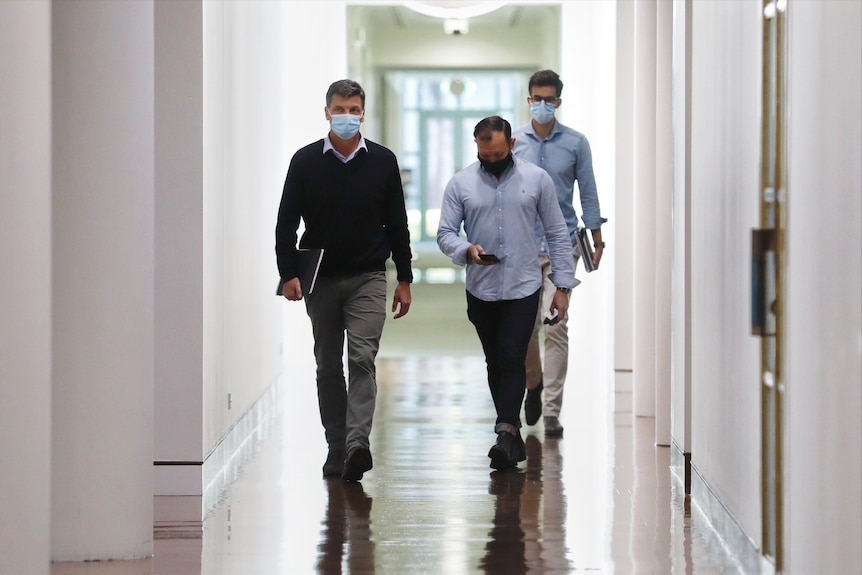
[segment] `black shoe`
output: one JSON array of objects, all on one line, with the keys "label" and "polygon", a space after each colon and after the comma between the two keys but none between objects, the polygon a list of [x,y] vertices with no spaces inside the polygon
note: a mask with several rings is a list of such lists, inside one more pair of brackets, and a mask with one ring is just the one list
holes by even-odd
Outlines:
[{"label": "black shoe", "polygon": [[526,460],[526,453],[524,443],[518,431],[518,435],[505,431],[499,431],[496,444],[489,451],[488,456],[491,460],[490,467],[497,470],[500,470],[508,468],[517,467],[518,462]]},{"label": "black shoe", "polygon": [[369,448],[363,445],[359,445],[349,451],[344,466],[342,477],[345,481],[360,481],[366,471],[368,471],[373,468],[372,456]]},{"label": "black shoe", "polygon": [[331,477],[341,477],[343,473],[345,456],[343,449],[330,449],[326,461],[323,466],[322,470],[324,478]]},{"label": "black shoe", "polygon": [[545,435],[548,437],[562,437],[564,429],[560,423],[558,418],[553,416],[545,416],[544,419]]},{"label": "black shoe", "polygon": [[536,388],[527,390],[524,406],[525,417],[527,425],[533,425],[537,423],[542,413],[542,399],[543,383],[540,379],[540,381]]}]

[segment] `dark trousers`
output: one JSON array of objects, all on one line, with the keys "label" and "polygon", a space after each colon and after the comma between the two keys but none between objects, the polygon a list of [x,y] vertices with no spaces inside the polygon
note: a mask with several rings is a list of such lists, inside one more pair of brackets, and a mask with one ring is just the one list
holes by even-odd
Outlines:
[{"label": "dark trousers", "polygon": [[497,413],[497,424],[506,423],[520,428],[520,411],[525,391],[526,381],[525,363],[527,350],[539,304],[541,290],[537,290],[534,294],[519,300],[483,301],[467,292],[467,311],[469,320],[474,325],[482,345],[486,361],[489,387]]},{"label": "dark trousers", "polygon": [[[319,277],[313,293],[305,296],[306,309],[312,325],[316,363],[319,408],[327,442],[331,450],[346,451],[357,445],[369,446],[369,439],[376,402],[376,372],[375,361],[386,316],[387,285],[385,271],[342,277]],[[347,340],[347,360],[348,382],[345,382],[343,361],[345,336]]]}]

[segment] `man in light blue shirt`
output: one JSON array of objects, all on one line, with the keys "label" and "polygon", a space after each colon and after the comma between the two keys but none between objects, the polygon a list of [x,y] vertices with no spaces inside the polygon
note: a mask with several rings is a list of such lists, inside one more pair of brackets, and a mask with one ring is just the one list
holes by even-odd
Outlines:
[{"label": "man in light blue shirt", "polygon": [[[565,218],[572,251],[576,262],[580,255],[576,239],[578,217],[573,204],[574,185],[577,180],[584,226],[590,230],[595,247],[593,265],[598,268],[605,246],[601,233],[601,225],[608,220],[601,216],[592,164],[591,150],[587,138],[582,134],[557,122],[554,116],[562,101],[560,97],[564,85],[557,74],[549,69],[534,73],[528,82],[530,110],[533,120],[515,131],[515,156],[529,160],[545,169],[553,180],[559,205]],[[544,370],[539,349],[539,331],[543,327],[541,316],[537,316],[527,355],[527,394],[524,405],[526,423],[533,426],[543,414],[545,435],[561,437],[563,428],[559,421],[568,362],[568,317],[564,316],[556,325],[544,325],[545,333]],[[555,288],[551,275],[545,233],[537,224],[535,240],[543,273],[542,299],[546,301],[553,296]],[[542,397],[543,389],[545,393],[543,406]]]},{"label": "man in light blue shirt", "polygon": [[[549,279],[556,287],[554,296],[544,310],[554,318],[564,317],[568,308],[568,295],[575,284],[572,246],[551,177],[540,167],[512,155],[513,140],[509,122],[497,115],[479,121],[474,130],[479,160],[454,175],[445,189],[437,237],[438,246],[455,264],[466,265],[467,312],[482,344],[488,371],[488,383],[497,413],[496,425],[497,441],[488,454],[493,469],[513,468],[527,457],[520,431],[520,411],[526,384],[526,354],[539,304],[543,275],[534,249],[536,222],[542,224],[550,262]],[[463,223],[466,238],[459,233]]]}]

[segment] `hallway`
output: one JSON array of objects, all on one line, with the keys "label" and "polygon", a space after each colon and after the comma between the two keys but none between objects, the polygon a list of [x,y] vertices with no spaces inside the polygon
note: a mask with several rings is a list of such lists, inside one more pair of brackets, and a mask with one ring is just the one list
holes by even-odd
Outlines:
[{"label": "hallway", "polygon": [[[339,563],[341,572],[373,549],[375,573],[505,571],[482,561],[489,549],[515,552],[512,570],[630,573],[768,572],[756,549],[779,558],[787,575],[862,575],[862,146],[862,1],[587,0],[534,3],[547,19],[511,18],[512,27],[471,25],[469,35],[448,35],[438,26],[392,25],[401,2],[301,1],[74,2],[0,1],[0,65],[12,80],[0,86],[0,169],[5,175],[0,201],[0,256],[6,269],[0,303],[0,575],[67,573],[311,573]],[[551,445],[539,429],[526,429],[535,454],[517,476],[491,477],[486,454],[491,441],[490,410],[476,338],[461,307],[443,312],[416,290],[414,311],[387,327],[379,361],[381,395],[373,446],[377,465],[361,486],[364,505],[352,510],[338,485],[331,496],[319,475],[324,453],[314,391],[307,316],[274,297],[273,225],[290,155],[326,133],[323,91],[337,77],[361,79],[370,94],[363,131],[402,158],[423,153],[425,139],[398,136],[398,115],[381,71],[446,68],[453,76],[430,92],[455,104],[458,70],[558,70],[568,85],[560,121],[589,136],[606,225],[603,269],[578,288],[574,304],[603,312],[578,322],[564,409],[565,438]],[[689,514],[656,437],[691,460],[693,492]],[[419,347],[405,335],[433,330],[426,317],[443,316],[446,349]],[[774,330],[754,321],[774,310],[786,315]],[[525,104],[525,86],[494,92]],[[781,268],[781,282],[765,281],[754,272]],[[525,123],[530,109],[512,104],[512,114]],[[282,310],[296,333],[282,339]],[[781,351],[783,361],[764,366],[764,356]],[[405,181],[420,182],[424,173],[405,172]],[[420,236],[433,235],[433,212]],[[365,9],[386,18],[377,27]]]},{"label": "hallway", "polygon": [[[484,361],[476,356],[381,358],[378,364],[379,396],[372,444],[376,464],[359,485],[321,479],[320,469],[326,453],[316,409],[314,386],[280,385],[280,410],[254,431],[237,456],[226,487],[204,494],[203,538],[157,535],[154,560],[129,562],[54,564],[52,575],[157,573],[180,575],[360,574],[587,573],[646,574],[745,572],[716,537],[695,505],[690,506],[671,477],[668,449],[653,447],[653,420],[614,412],[605,395],[611,386],[569,386],[562,422],[566,428],[564,439],[545,439],[540,426],[524,428],[529,457],[517,472],[491,472],[486,453],[493,440],[493,409],[484,382]],[[185,504],[184,498],[162,498],[156,509]]]}]

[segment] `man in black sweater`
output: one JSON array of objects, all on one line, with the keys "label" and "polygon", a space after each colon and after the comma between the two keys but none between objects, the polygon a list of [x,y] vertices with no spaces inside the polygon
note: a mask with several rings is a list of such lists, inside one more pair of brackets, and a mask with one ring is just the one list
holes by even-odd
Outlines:
[{"label": "man in black sweater", "polygon": [[[358,481],[373,467],[369,440],[376,399],[375,360],[385,319],[387,286],[385,264],[390,255],[396,265],[398,282],[391,307],[396,319],[408,313],[411,302],[411,254],[403,189],[397,159],[389,149],[364,138],[358,130],[364,119],[365,93],[359,84],[351,80],[335,81],[327,90],[325,115],[332,128],[326,137],[298,150],[291,160],[284,186],[276,229],[276,255],[283,295],[292,302],[304,299],[313,330],[320,414],[330,452],[323,467],[323,477],[339,476],[348,481]],[[306,226],[298,248],[322,248],[324,253],[313,292],[304,294],[298,277],[297,234],[300,218]],[[349,385],[345,383],[342,359],[345,332],[347,336]]]}]

